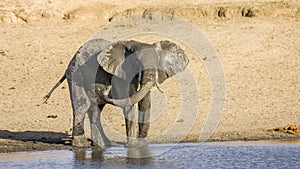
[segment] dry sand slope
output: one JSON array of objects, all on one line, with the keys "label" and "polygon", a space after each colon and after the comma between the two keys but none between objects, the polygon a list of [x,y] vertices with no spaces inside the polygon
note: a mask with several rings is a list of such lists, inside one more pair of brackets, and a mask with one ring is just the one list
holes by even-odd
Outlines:
[{"label": "dry sand slope", "polygon": [[[49,0],[41,1],[27,0],[13,1],[5,0],[0,2],[0,80],[0,114],[1,118],[0,131],[0,152],[17,150],[36,149],[46,149],[52,146],[47,143],[57,143],[56,147],[64,146],[71,128],[72,114],[66,81],[55,91],[48,104],[42,104],[42,98],[62,75],[70,59],[79,47],[99,29],[111,21],[137,14],[141,15],[153,12],[161,12],[180,17],[187,21],[203,32],[215,48],[222,63],[226,80],[226,94],[225,105],[221,120],[216,130],[208,140],[256,139],[283,138],[299,138],[299,134],[290,134],[268,130],[276,127],[283,126],[290,123],[300,125],[300,19],[300,4],[298,0],[282,1],[257,1],[253,3],[235,0],[221,1],[217,0],[209,2],[195,0],[188,3],[181,1],[166,1],[162,2],[152,0],[141,2],[132,0],[127,3],[116,1],[91,1],[87,2],[75,1],[70,4],[67,0],[53,1]],[[181,93],[179,87],[174,78],[168,80],[162,85],[165,95],[160,94],[154,89],[153,94],[153,107],[152,114],[153,120],[149,134],[149,138],[154,142],[169,142],[176,141],[177,134],[186,136],[183,141],[197,141],[203,127],[210,108],[211,96],[211,82],[203,64],[188,46],[181,44],[188,54],[190,60],[189,69],[198,86],[199,102],[199,111],[191,130],[187,131],[181,130],[190,120],[178,116],[182,108],[189,111],[190,107],[181,107],[182,103],[190,100],[182,100]],[[124,142],[125,127],[122,114],[119,109],[106,105],[103,115],[104,126],[109,136],[113,141]],[[151,35],[132,37],[136,39],[151,42],[169,37]],[[177,133],[167,132],[167,129],[176,126]],[[130,29],[130,25],[119,25],[119,28]],[[164,103],[162,109],[158,108],[159,103]],[[186,92],[195,93],[187,88]]]}]

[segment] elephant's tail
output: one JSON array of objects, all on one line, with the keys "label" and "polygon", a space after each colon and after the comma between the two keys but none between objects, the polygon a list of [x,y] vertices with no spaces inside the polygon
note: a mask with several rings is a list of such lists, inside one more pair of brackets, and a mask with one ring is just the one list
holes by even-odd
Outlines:
[{"label": "elephant's tail", "polygon": [[44,101],[42,102],[45,104],[47,104],[47,101],[50,97],[53,92],[66,78],[66,72],[61,78],[55,85],[48,93],[48,94],[43,97]]}]

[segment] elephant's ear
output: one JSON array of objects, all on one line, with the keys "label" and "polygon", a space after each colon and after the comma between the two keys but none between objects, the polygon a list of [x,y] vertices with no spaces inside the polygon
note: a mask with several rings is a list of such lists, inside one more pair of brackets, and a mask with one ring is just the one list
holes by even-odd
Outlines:
[{"label": "elephant's ear", "polygon": [[168,77],[174,76],[176,74],[184,70],[188,64],[190,62],[189,61],[186,55],[182,49],[179,46],[172,42],[165,40],[166,41],[161,41],[154,43],[159,49],[160,47],[160,68],[158,69],[161,69],[165,71]]},{"label": "elephant's ear", "polygon": [[[97,56],[97,60],[100,66],[107,72],[120,78],[124,79],[128,78],[132,78],[131,76],[136,74],[137,71],[138,73],[138,66],[136,62],[136,57],[133,57],[132,52],[132,47],[140,43],[136,41],[119,41],[110,45],[106,48]],[[130,56],[132,57],[127,57]]]},{"label": "elephant's ear", "polygon": [[106,47],[97,57],[98,62],[101,67],[107,72],[113,75],[117,75],[122,76],[121,74],[117,72],[120,68],[125,59],[126,47],[125,49],[124,43],[126,42],[122,41],[118,41]]}]

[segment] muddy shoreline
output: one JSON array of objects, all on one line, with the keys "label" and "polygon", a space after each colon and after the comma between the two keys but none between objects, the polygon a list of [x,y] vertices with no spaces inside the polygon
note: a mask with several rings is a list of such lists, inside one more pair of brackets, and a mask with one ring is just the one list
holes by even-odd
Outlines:
[{"label": "muddy shoreline", "polygon": [[[71,136],[65,135],[60,138],[50,138],[42,137],[39,139],[35,139],[38,137],[23,139],[27,137],[26,134],[19,134],[18,137],[14,136],[6,139],[0,138],[0,153],[2,153],[32,151],[58,150],[68,150],[81,149],[71,146]],[[267,131],[254,132],[234,133],[225,133],[213,134],[213,136],[206,141],[209,142],[215,142],[238,141],[268,141],[285,140],[289,141],[296,140],[300,140],[300,135],[298,134],[291,135],[291,134],[272,131],[271,129]],[[189,136],[181,142],[198,142],[199,137],[195,136]],[[154,141],[153,140],[149,143],[157,143],[155,144],[164,143],[174,143],[171,141],[158,140]],[[124,145],[124,142],[112,142],[112,146],[116,145],[120,146]],[[53,133],[50,134],[53,135]]]}]

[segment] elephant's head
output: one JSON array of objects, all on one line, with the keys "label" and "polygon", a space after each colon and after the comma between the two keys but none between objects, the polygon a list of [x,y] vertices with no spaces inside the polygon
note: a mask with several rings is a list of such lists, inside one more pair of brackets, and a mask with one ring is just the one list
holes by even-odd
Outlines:
[{"label": "elephant's head", "polygon": [[183,50],[176,44],[166,40],[164,41],[159,41],[152,44],[148,44],[135,41],[131,40],[132,41],[120,41],[113,44],[108,47],[101,52],[97,58],[100,65],[104,70],[113,75],[119,78],[130,81],[137,75],[140,74],[140,90],[135,93],[127,98],[123,99],[115,99],[106,97],[105,100],[110,103],[122,107],[129,105],[134,104],[140,101],[150,90],[154,86],[165,81],[167,78],[171,77],[180,72],[184,70],[188,64],[188,59]]}]

